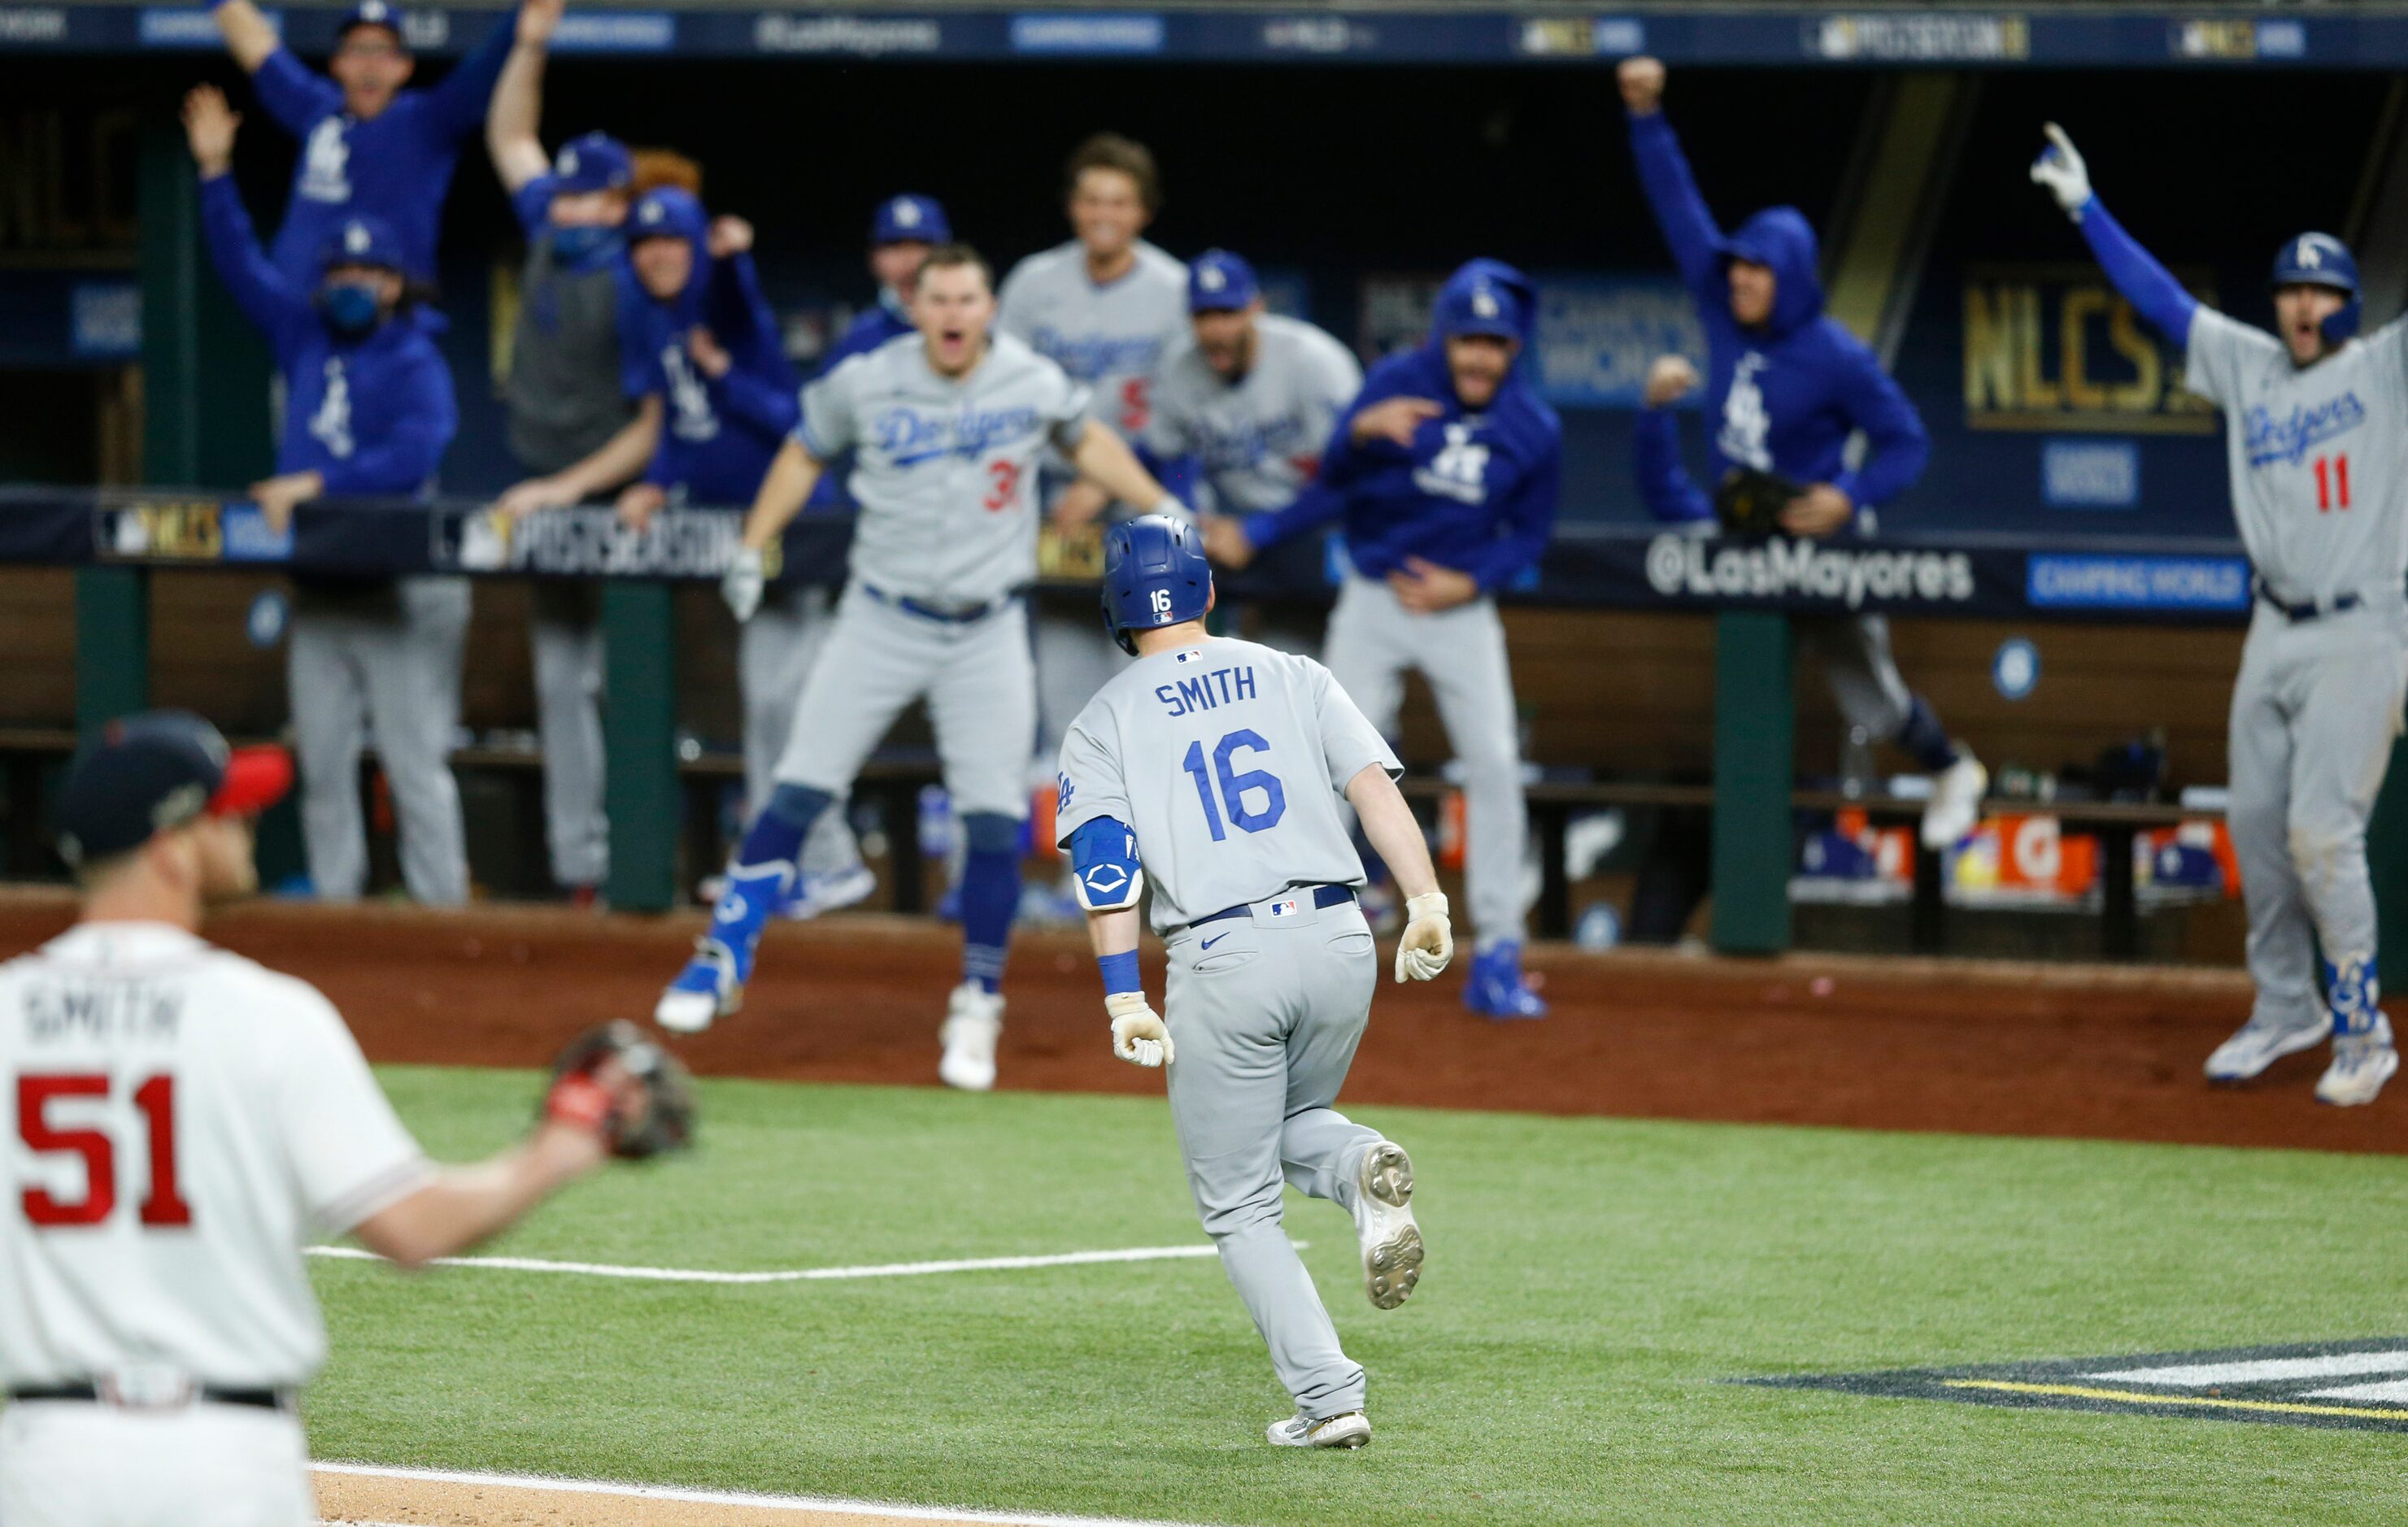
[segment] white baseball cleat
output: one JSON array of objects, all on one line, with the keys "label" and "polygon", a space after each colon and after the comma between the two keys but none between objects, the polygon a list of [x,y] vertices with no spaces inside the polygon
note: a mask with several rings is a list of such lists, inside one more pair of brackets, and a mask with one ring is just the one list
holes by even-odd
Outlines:
[{"label": "white baseball cleat", "polygon": [[2401,1065],[2388,1019],[2378,1017],[2372,1028],[2362,1033],[2335,1035],[2333,1059],[2315,1087],[2315,1096],[2322,1103],[2344,1106],[2370,1105]]},{"label": "white baseball cleat", "polygon": [[2331,1035],[2330,1020],[2321,1012],[2315,1012],[2304,1024],[2288,1024],[2254,1016],[2213,1052],[2204,1064],[2205,1075],[2212,1082],[2231,1083],[2251,1079],[2262,1074],[2279,1058],[2315,1047]]},{"label": "white baseball cleat", "polygon": [[980,1092],[993,1089],[996,1077],[996,1050],[1002,1024],[1003,998],[999,993],[986,992],[974,982],[966,981],[954,989],[949,997],[948,1015],[939,1033],[943,1050],[939,1068],[940,1079],[949,1087]]},{"label": "white baseball cleat", "polygon": [[743,988],[735,976],[733,954],[723,945],[708,938],[697,940],[695,956],[662,994],[655,1007],[654,1022],[664,1030],[679,1035],[696,1035],[708,1030],[717,1019],[730,1016],[741,1007]]},{"label": "white baseball cleat", "polygon": [[1933,793],[1921,818],[1920,835],[1924,848],[1942,852],[1972,831],[1979,820],[1980,806],[1989,781],[1985,766],[1960,746],[1957,761],[1935,777]]},{"label": "white baseball cleat", "polygon": [[856,862],[847,868],[824,875],[801,875],[794,891],[781,906],[778,916],[788,920],[808,920],[823,914],[857,905],[877,891],[876,874],[864,863]]},{"label": "white baseball cleat", "polygon": [[1414,1181],[1408,1153],[1392,1142],[1382,1141],[1368,1151],[1358,1171],[1358,1192],[1355,1213],[1367,1295],[1375,1308],[1393,1309],[1407,1301],[1418,1282],[1426,1249],[1410,1203]]},{"label": "white baseball cleat", "polygon": [[1363,1411],[1354,1411],[1319,1420],[1311,1420],[1299,1414],[1271,1424],[1266,1431],[1267,1439],[1274,1446],[1298,1448],[1359,1449],[1368,1444],[1371,1435],[1371,1426]]}]

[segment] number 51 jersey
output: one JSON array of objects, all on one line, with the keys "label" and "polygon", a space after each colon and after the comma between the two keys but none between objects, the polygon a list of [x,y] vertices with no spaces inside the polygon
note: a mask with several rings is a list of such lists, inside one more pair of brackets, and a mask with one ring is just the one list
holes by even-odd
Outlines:
[{"label": "number 51 jersey", "polygon": [[301,1249],[312,1234],[342,1233],[423,1186],[432,1170],[381,1093],[338,1013],[316,990],[160,922],[86,922],[0,969],[0,1379],[12,1387],[101,1381],[131,1373],[236,1388],[300,1385],[320,1366],[326,1344]]},{"label": "number 51 jersey", "polygon": [[1162,934],[1229,906],[1272,899],[1293,885],[1363,885],[1365,875],[1338,802],[1346,785],[1367,766],[1403,772],[1386,743],[1320,663],[1239,639],[1210,639],[1198,645],[1154,653],[1125,668],[1088,703],[1066,734],[1061,754],[1056,831],[1062,844],[1090,820],[1111,817],[1133,829],[1142,867],[1154,889],[1153,924]]}]

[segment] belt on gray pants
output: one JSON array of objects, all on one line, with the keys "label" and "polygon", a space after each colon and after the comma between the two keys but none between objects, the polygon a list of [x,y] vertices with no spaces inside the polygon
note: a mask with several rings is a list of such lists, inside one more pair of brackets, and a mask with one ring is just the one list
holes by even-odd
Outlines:
[{"label": "belt on gray pants", "polygon": [[[1356,894],[1350,887],[1326,884],[1311,888],[1311,900],[1315,908],[1326,908],[1354,902]],[[1246,902],[1196,919],[1180,931],[1183,932],[1223,920],[1249,916],[1256,904]],[[1305,889],[1297,886],[1291,891],[1300,892]]]},{"label": "belt on gray pants", "polygon": [[[289,1390],[263,1388],[244,1389],[200,1385],[192,1390],[189,1397],[202,1402],[292,1412],[298,1408],[294,1393]],[[104,1396],[99,1387],[89,1382],[14,1387],[6,1391],[10,1403],[41,1403],[61,1402],[107,1403],[142,1407],[139,1401],[127,1401],[113,1395]]]},{"label": "belt on gray pants", "polygon": [[915,616],[948,624],[968,624],[984,619],[1011,602],[1010,598],[960,607],[937,607],[913,598],[891,594],[864,582],[858,586],[872,599]]},{"label": "belt on gray pants", "polygon": [[2253,579],[2252,587],[2255,597],[2295,623],[2304,623],[2325,616],[2344,613],[2358,607],[2362,601],[2358,593],[2353,592],[2339,594],[2328,605],[2321,606],[2315,603],[2289,604],[2280,599],[2262,579]]}]

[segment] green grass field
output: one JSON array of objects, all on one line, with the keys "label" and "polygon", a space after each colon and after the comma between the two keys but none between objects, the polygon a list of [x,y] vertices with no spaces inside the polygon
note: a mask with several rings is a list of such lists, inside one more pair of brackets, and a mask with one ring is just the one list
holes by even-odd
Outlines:
[{"label": "green grass field", "polygon": [[[1361,1298],[1350,1227],[1337,1208],[1290,1196],[1289,1223],[1370,1384],[1376,1442],[1355,1455],[1271,1449],[1259,1429],[1288,1409],[1240,1306],[1210,1259],[746,1287],[682,1286],[461,1268],[410,1278],[366,1263],[315,1262],[336,1354],[307,1408],[317,1456],[949,1505],[1226,1522],[2363,1522],[2399,1510],[2408,1435],[2039,1411],[1731,1386],[1734,1377],[2408,1334],[2408,1161],[2301,1153],[1361,1109],[1413,1152],[1430,1263],[1412,1304],[1382,1315]],[[703,1147],[687,1159],[583,1184],[489,1252],[604,1263],[752,1271],[1200,1242],[1160,1101],[723,1082],[708,1084]],[[428,1149],[454,1160],[496,1149],[523,1126],[538,1083],[529,1074],[395,1068],[384,1079]]]}]

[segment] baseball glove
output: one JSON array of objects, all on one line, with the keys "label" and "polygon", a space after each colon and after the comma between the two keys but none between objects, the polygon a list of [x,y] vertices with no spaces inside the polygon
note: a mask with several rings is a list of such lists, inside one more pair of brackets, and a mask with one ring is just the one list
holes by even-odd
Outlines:
[{"label": "baseball glove", "polygon": [[[591,1029],[570,1043],[557,1059],[542,1112],[543,1116],[599,1130],[615,1156],[629,1159],[645,1159],[686,1147],[695,1125],[696,1105],[689,1071],[629,1021],[618,1020]],[[600,1075],[614,1063],[621,1077]]]},{"label": "baseball glove", "polygon": [[1762,537],[1780,533],[1780,513],[1803,492],[1798,484],[1775,473],[1746,467],[1734,467],[1726,473],[1714,494],[1714,507],[1722,532],[1727,535]]}]

